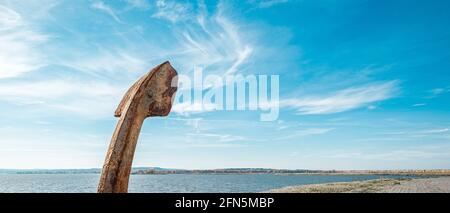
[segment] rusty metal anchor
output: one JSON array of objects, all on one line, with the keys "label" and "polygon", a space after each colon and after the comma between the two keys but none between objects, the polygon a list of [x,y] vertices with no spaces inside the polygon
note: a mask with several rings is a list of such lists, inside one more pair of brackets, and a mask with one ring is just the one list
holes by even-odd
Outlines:
[{"label": "rusty metal anchor", "polygon": [[115,117],[120,117],[112,137],[111,142],[105,160],[98,188],[98,193],[126,193],[128,190],[129,177],[131,172],[131,168],[137,142],[143,122],[147,117],[162,116],[167,116],[171,109],[174,95],[177,89],[177,72],[168,62],[164,62],[139,79],[127,92],[124,96],[115,112]]}]

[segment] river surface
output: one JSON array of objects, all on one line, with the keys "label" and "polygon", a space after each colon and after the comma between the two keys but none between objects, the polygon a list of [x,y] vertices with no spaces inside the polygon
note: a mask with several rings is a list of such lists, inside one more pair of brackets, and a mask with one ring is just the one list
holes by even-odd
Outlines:
[{"label": "river surface", "polygon": [[[259,192],[282,187],[295,185],[314,184],[334,182],[344,182],[366,180],[382,178],[403,178],[406,176],[392,175],[388,176],[372,175],[288,175],[266,174],[170,174],[166,175],[132,175],[130,181],[129,192],[213,192]],[[98,174],[0,174],[0,192],[85,192],[89,193],[96,192],[99,176]]]}]

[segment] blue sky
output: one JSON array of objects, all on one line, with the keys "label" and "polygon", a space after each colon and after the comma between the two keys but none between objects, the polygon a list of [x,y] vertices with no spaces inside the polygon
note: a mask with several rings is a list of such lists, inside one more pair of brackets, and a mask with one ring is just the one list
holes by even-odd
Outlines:
[{"label": "blue sky", "polygon": [[261,122],[256,111],[207,111],[178,107],[166,118],[151,118],[145,121],[138,144],[134,166],[156,166],[174,168],[256,167],[326,169],[378,169],[449,168],[450,156],[450,50],[450,2],[446,1],[324,0],[173,1],[127,0],[108,1],[96,0],[73,1],[39,0],[18,1],[0,0],[0,168],[82,168],[101,167],[110,138],[117,121],[113,113],[126,89],[139,77],[161,62],[169,60],[180,74],[192,74],[194,66],[204,67],[204,74],[222,74],[234,66],[239,74],[275,74],[280,76],[280,118],[272,122]]}]

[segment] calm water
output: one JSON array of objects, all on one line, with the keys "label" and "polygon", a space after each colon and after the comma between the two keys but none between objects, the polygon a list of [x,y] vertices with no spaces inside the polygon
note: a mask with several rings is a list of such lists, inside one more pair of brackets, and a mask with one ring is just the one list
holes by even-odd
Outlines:
[{"label": "calm water", "polygon": [[[333,182],[345,182],[363,180],[377,179],[383,177],[378,175],[287,175],[261,174],[228,174],[224,175],[210,174],[192,174],[188,175],[180,174],[173,174],[169,175],[132,175],[129,188],[129,192],[259,192],[271,189],[294,185],[311,184]],[[99,178],[99,174],[0,174],[0,192],[95,192]],[[405,176],[389,176],[389,178],[401,178]]]}]

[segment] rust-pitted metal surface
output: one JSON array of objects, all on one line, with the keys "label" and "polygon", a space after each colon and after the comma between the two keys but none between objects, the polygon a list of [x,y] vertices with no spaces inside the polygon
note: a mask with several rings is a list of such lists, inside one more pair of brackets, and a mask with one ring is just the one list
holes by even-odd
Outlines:
[{"label": "rust-pitted metal surface", "polygon": [[115,116],[120,118],[112,137],[103,168],[98,188],[98,192],[103,193],[126,193],[128,190],[128,185],[134,153],[138,138],[143,122],[147,117],[162,116],[167,116],[171,109],[175,92],[177,88],[177,73],[168,61],[154,68],[148,73],[142,77],[127,91],[115,112]]}]

